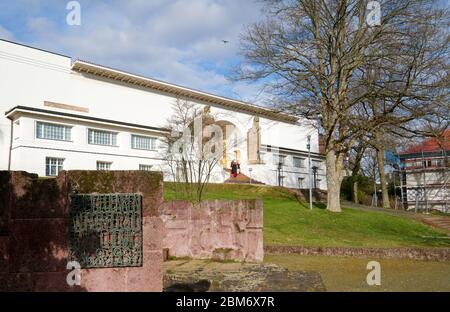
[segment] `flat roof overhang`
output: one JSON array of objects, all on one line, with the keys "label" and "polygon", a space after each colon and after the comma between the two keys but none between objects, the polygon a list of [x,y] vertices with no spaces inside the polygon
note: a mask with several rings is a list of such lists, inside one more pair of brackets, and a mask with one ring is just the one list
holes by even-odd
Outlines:
[{"label": "flat roof overhang", "polygon": [[[295,156],[308,157],[308,151],[306,150],[300,150],[289,148],[271,145],[264,144],[260,144],[262,148],[269,152],[279,152],[291,154],[295,154]],[[324,154],[312,152],[310,152],[311,158],[317,159],[321,159],[322,160],[326,158]]]},{"label": "flat roof overhang", "polygon": [[72,70],[77,72],[89,74],[117,81],[151,89],[172,94],[176,96],[184,97],[188,99],[197,100],[206,103],[234,109],[242,112],[256,115],[273,120],[294,124],[298,122],[299,118],[294,116],[272,110],[248,103],[214,95],[207,93],[157,80],[129,73],[80,60],[75,60],[72,65]]},{"label": "flat roof overhang", "polygon": [[11,120],[15,120],[19,116],[25,114],[35,114],[43,116],[55,117],[59,117],[71,120],[87,122],[123,128],[141,130],[154,132],[164,134],[170,133],[170,130],[163,128],[155,127],[112,120],[94,117],[49,110],[31,107],[21,106],[16,106],[10,110],[5,113],[6,117]]}]

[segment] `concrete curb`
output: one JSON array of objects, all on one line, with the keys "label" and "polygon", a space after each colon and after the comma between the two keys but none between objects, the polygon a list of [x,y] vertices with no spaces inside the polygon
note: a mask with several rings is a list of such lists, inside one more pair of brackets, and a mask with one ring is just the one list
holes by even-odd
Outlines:
[{"label": "concrete curb", "polygon": [[309,255],[355,257],[373,257],[385,259],[406,259],[428,261],[450,261],[450,248],[366,248],[344,247],[313,247],[291,246],[265,246],[264,250],[266,254],[286,254]]}]

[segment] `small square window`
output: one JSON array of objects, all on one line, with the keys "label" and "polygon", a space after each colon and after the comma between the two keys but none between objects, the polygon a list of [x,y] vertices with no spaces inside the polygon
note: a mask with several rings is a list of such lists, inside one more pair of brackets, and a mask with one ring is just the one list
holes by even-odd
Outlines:
[{"label": "small square window", "polygon": [[304,168],[305,166],[305,160],[304,158],[294,157],[293,158],[293,166],[297,168]]},{"label": "small square window", "polygon": [[140,164],[139,166],[139,170],[142,171],[151,171],[152,169],[152,165],[150,165]]},{"label": "small square window", "polygon": [[111,167],[112,163],[110,162],[97,161],[97,170],[100,170],[107,171],[111,170]]},{"label": "small square window", "polygon": [[62,170],[63,172],[63,166],[64,160],[63,158],[59,158],[47,157],[46,160],[46,176],[57,176]]}]

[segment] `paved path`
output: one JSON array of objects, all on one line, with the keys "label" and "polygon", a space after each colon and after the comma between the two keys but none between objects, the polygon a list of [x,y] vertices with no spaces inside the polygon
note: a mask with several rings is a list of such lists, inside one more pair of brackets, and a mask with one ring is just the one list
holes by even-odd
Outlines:
[{"label": "paved path", "polygon": [[346,208],[357,209],[367,211],[378,212],[382,212],[387,214],[401,216],[413,218],[418,219],[421,215],[422,214],[417,214],[412,211],[397,210],[393,209],[388,209],[380,207],[367,206],[365,205],[357,204],[347,201],[342,201],[342,206]]},{"label": "paved path", "polygon": [[436,228],[442,229],[447,231],[450,237],[450,216],[428,215],[421,213],[416,213],[412,211],[408,211],[389,209],[384,209],[386,208],[368,206],[356,204],[347,201],[343,201],[341,206],[353,209],[357,209],[361,210],[368,211],[382,212],[387,214],[392,215],[407,217],[414,219],[418,221]]},{"label": "paved path", "polygon": [[442,216],[424,216],[426,217],[422,217],[422,222],[431,226],[445,230],[446,230],[450,237],[450,217]]}]

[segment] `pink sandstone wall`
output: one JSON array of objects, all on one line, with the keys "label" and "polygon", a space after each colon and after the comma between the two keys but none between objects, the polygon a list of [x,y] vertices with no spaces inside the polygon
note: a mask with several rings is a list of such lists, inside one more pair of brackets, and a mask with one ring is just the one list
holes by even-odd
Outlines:
[{"label": "pink sandstone wall", "polygon": [[[75,171],[62,173],[57,179],[39,179],[34,175],[23,172],[0,172],[0,291],[162,291],[162,222],[158,215],[162,201],[162,174],[132,171],[114,172],[95,172]],[[143,267],[81,269],[81,286],[69,287],[65,279],[70,271],[66,269],[67,261],[67,237],[69,202],[69,192],[75,189],[81,193],[141,193],[143,197]]]},{"label": "pink sandstone wall", "polygon": [[211,258],[218,260],[225,260],[230,259],[234,260],[257,261],[263,261],[263,205],[262,200],[211,200],[195,205],[186,201],[172,201],[164,203],[160,215],[163,222],[163,248],[167,248],[169,257]]}]

